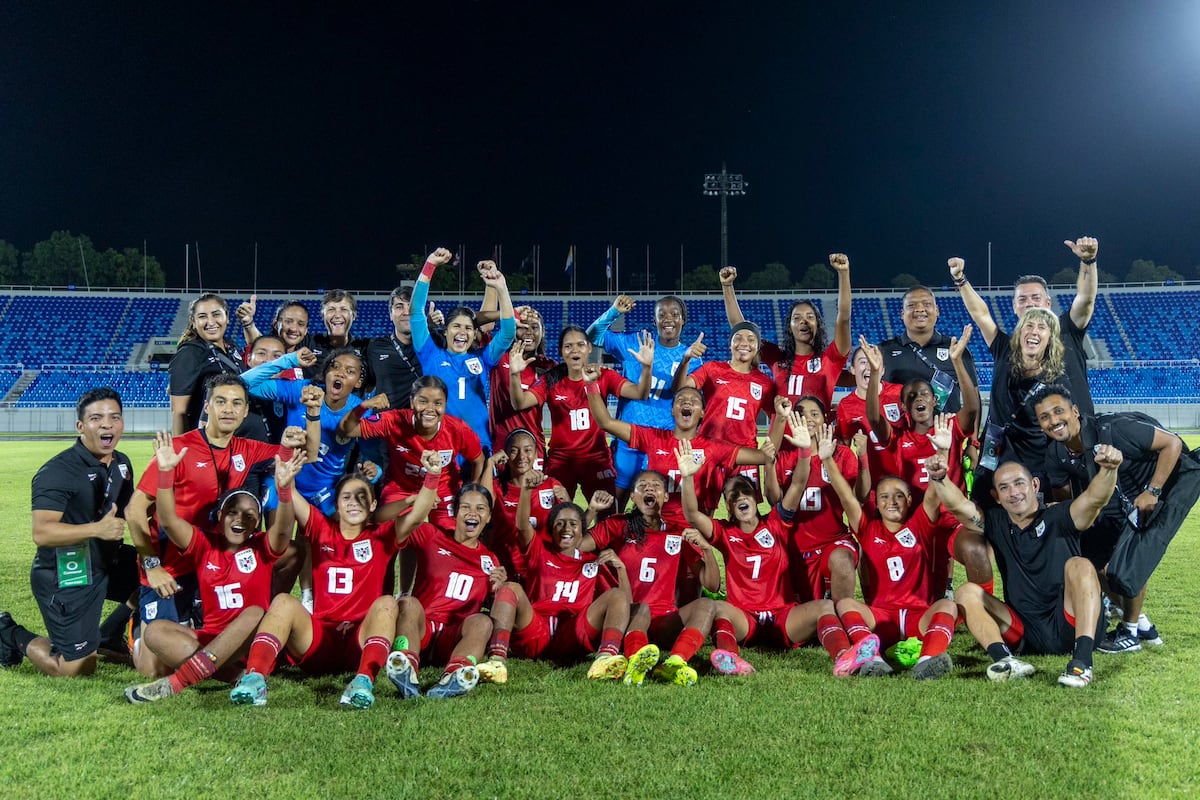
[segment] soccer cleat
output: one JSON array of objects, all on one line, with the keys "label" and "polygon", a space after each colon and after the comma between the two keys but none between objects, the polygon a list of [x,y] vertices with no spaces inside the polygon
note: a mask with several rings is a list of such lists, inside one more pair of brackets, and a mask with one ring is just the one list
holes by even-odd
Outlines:
[{"label": "soccer cleat", "polygon": [[170,677],[164,677],[153,682],[129,687],[124,690],[125,699],[132,704],[140,704],[153,702],[175,696],[175,692],[170,683]]},{"label": "soccer cleat", "polygon": [[267,704],[267,688],[265,678],[260,674],[255,672],[244,674],[230,692],[230,702],[236,705],[244,705],[263,706]]},{"label": "soccer cleat", "polygon": [[373,682],[364,675],[356,675],[347,685],[340,699],[340,705],[362,710],[368,709],[374,704]]},{"label": "soccer cleat", "polygon": [[13,634],[16,624],[8,611],[0,612],[0,667],[14,667],[20,664],[23,659],[21,652],[17,647]]},{"label": "soccer cleat", "polygon": [[1151,624],[1149,628],[1143,630],[1139,627],[1138,634],[1138,639],[1143,645],[1160,646],[1163,644],[1163,640],[1159,634],[1155,625]]},{"label": "soccer cleat", "polygon": [[654,669],[652,675],[657,679],[685,687],[694,685],[697,681],[697,673],[681,656],[671,655]]},{"label": "soccer cleat", "polygon": [[508,672],[506,662],[496,658],[492,658],[478,664],[477,668],[479,675],[479,681],[484,683],[505,684],[508,679]]},{"label": "soccer cleat", "polygon": [[446,698],[464,695],[474,688],[479,681],[479,672],[476,666],[464,666],[459,668],[452,673],[444,674],[433,687],[427,691],[426,696],[436,698]]},{"label": "soccer cleat", "polygon": [[913,678],[917,680],[924,680],[941,678],[953,671],[953,663],[951,657],[948,653],[943,653],[918,662],[912,669],[911,673]]},{"label": "soccer cleat", "polygon": [[385,667],[387,676],[396,688],[403,700],[419,696],[420,690],[416,672],[408,655],[404,652],[397,650],[389,654]]},{"label": "soccer cleat", "polygon": [[880,656],[877,655],[862,665],[858,672],[859,677],[886,677],[894,674],[892,667]]},{"label": "soccer cleat", "polygon": [[874,634],[870,634],[854,645],[848,648],[837,657],[833,670],[834,675],[840,677],[846,677],[857,673],[863,665],[875,658],[880,653],[880,639]]},{"label": "soccer cleat", "polygon": [[602,654],[595,658],[588,670],[587,677],[593,680],[618,680],[626,673],[627,660],[623,655],[615,654]]},{"label": "soccer cleat", "polygon": [[988,666],[987,671],[988,679],[995,682],[1002,682],[1027,677],[1035,673],[1035,668],[1032,664],[1022,661],[1014,656],[1010,655]]},{"label": "soccer cleat", "polygon": [[646,676],[655,666],[658,662],[660,654],[659,648],[651,643],[640,648],[628,661],[624,677],[625,686],[641,686]]},{"label": "soccer cleat", "polygon": [[1058,681],[1060,685],[1076,688],[1084,688],[1088,686],[1092,680],[1093,674],[1092,667],[1084,665],[1082,661],[1072,659],[1068,664],[1063,674],[1059,676]]},{"label": "soccer cleat", "polygon": [[753,674],[757,671],[752,665],[737,654],[725,649],[715,649],[710,656],[710,660],[714,668],[723,675],[746,675]]},{"label": "soccer cleat", "polygon": [[1130,631],[1122,624],[1118,624],[1115,628],[1107,633],[1096,645],[1096,650],[1110,654],[1136,652],[1142,650],[1142,644],[1138,635]]}]

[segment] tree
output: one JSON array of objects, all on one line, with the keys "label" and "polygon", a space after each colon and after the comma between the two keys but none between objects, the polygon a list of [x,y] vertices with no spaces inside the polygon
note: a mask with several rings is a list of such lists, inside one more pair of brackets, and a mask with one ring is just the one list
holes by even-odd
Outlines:
[{"label": "tree", "polygon": [[832,269],[823,263],[817,263],[808,267],[800,281],[794,288],[807,290],[820,289],[832,289],[836,283],[835,275]]},{"label": "tree", "polygon": [[20,260],[20,254],[17,248],[4,240],[0,240],[0,284],[16,284],[22,282],[23,277]]},{"label": "tree", "polygon": [[1160,283],[1168,280],[1183,281],[1185,276],[1165,265],[1157,265],[1151,260],[1138,259],[1132,262],[1132,266],[1126,278],[1128,282]]},{"label": "tree", "polygon": [[780,290],[790,286],[792,282],[790,272],[784,264],[777,262],[767,263],[762,269],[750,274],[744,284],[744,289],[755,290]]},{"label": "tree", "polygon": [[161,288],[165,286],[165,274],[161,266],[155,257],[147,255],[135,248],[125,248],[123,252],[118,254],[111,250],[106,252],[114,253],[115,269],[115,286],[134,287],[144,285],[149,288]]},{"label": "tree", "polygon": [[677,284],[680,291],[720,291],[720,283],[718,274],[711,264],[705,264],[696,267],[685,273]]},{"label": "tree", "polygon": [[909,289],[922,283],[914,274],[904,272],[898,274],[891,279],[890,285],[895,288]]},{"label": "tree", "polygon": [[[84,285],[90,282],[90,266],[97,261],[96,252],[89,238],[85,236],[74,236],[68,231],[54,231],[49,239],[36,243],[32,250],[24,254],[23,267],[26,280],[33,285],[46,286]],[[85,260],[89,270],[86,276],[84,266]]]},{"label": "tree", "polygon": [[[1052,285],[1076,285],[1078,278],[1078,269],[1065,268],[1051,276],[1048,282]],[[1120,279],[1113,273],[1100,269],[1097,274],[1098,282],[1102,284],[1118,283]]]}]

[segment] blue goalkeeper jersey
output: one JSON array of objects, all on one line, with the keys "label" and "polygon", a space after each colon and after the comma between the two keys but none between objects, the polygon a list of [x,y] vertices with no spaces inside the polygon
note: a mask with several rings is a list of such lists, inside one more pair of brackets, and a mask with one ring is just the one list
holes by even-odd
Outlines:
[{"label": "blue goalkeeper jersey", "polygon": [[[672,430],[675,424],[671,411],[673,400],[671,389],[675,372],[690,345],[682,341],[673,347],[665,347],[660,344],[656,341],[651,388],[647,400],[631,400],[621,399],[618,404],[618,418],[623,421],[644,426]],[[612,332],[609,327],[618,314],[611,308],[595,322],[589,329],[593,344],[598,345],[622,364],[621,371],[624,377],[636,384],[641,376],[642,366],[629,350],[638,350],[637,332],[623,333]],[[698,368],[701,362],[697,358],[693,363],[692,369]]]}]

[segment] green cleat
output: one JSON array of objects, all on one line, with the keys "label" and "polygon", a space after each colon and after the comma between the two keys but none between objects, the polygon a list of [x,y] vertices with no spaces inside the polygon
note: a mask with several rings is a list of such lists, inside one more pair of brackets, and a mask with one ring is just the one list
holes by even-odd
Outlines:
[{"label": "green cleat", "polygon": [[656,645],[648,644],[637,651],[628,661],[624,677],[625,686],[641,686],[646,676],[655,666],[658,662],[660,653],[659,649]]},{"label": "green cleat", "polygon": [[654,670],[653,675],[656,679],[686,687],[694,685],[697,681],[697,673],[681,656],[671,655]]}]

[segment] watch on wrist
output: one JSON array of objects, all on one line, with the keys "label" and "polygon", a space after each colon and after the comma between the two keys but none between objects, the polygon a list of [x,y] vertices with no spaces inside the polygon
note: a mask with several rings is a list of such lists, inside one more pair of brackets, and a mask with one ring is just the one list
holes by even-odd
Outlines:
[{"label": "watch on wrist", "polygon": [[149,570],[161,567],[161,559],[156,556],[147,556],[142,559],[142,565],[144,570],[149,571]]},{"label": "watch on wrist", "polygon": [[1161,497],[1162,491],[1161,487],[1155,487],[1148,484],[1145,487],[1145,491],[1156,497]]}]

